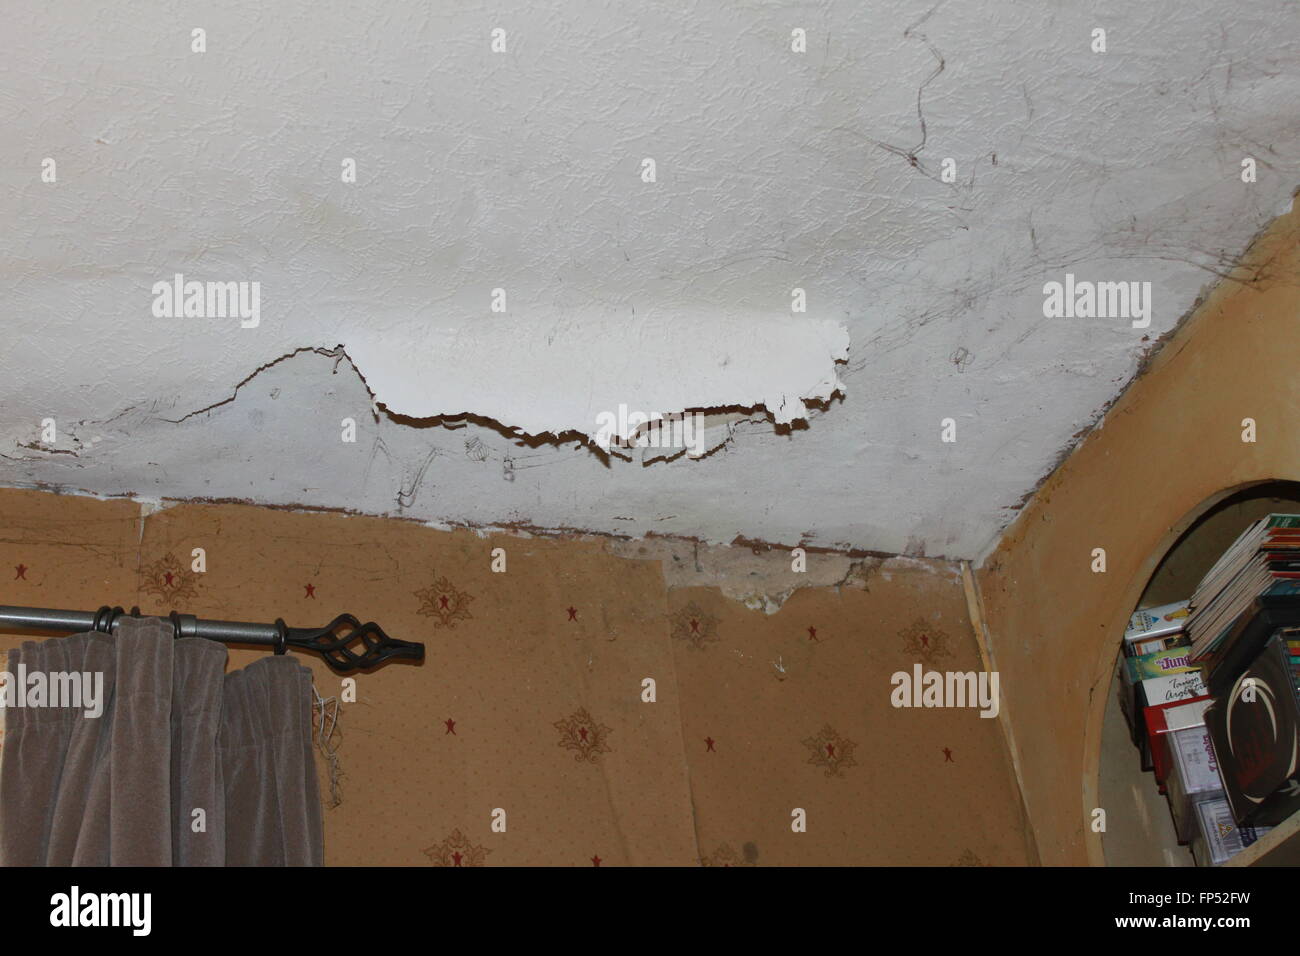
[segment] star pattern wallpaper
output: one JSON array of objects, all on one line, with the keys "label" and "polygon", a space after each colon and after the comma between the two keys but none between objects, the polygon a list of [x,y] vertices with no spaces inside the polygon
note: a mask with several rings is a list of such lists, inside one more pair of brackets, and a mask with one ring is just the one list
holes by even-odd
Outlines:
[{"label": "star pattern wallpaper", "polygon": [[[752,610],[709,585],[668,587],[659,562],[612,554],[605,541],[447,532],[401,521],[224,504],[177,504],[141,517],[138,504],[0,489],[0,517],[13,531],[0,548],[16,600],[31,606],[96,607],[108,600],[137,602],[145,614],[187,613],[233,621],[284,618],[290,626],[320,625],[345,611],[427,648],[422,666],[395,662],[347,683],[313,656],[301,655],[322,697],[337,699],[337,722],[328,746],[317,754],[325,811],[326,863],[413,866],[624,865],[753,866],[872,864],[1001,865],[1029,862],[1021,810],[998,724],[969,709],[899,709],[890,705],[891,675],[920,664],[975,670],[981,666],[958,575],[944,563],[905,559],[831,588],[799,588],[773,614]],[[260,652],[231,648],[228,668],[245,667]],[[3,649],[23,639],[0,636]]]}]

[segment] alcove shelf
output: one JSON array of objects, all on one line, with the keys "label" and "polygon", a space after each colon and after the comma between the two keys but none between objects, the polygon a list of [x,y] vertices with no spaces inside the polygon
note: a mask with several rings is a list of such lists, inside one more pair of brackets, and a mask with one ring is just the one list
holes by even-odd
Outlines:
[{"label": "alcove shelf", "polygon": [[[1106,813],[1106,828],[1101,837],[1107,866],[1195,866],[1189,846],[1179,845],[1166,798],[1158,790],[1153,773],[1142,771],[1139,754],[1118,703],[1123,634],[1115,635],[1116,660],[1108,692],[1099,763],[1099,796]],[[1134,610],[1154,607],[1189,598],[1203,575],[1251,522],[1272,512],[1300,513],[1300,482],[1271,482],[1250,487],[1231,495],[1206,510],[1186,530],[1160,560]],[[1300,866],[1300,812],[1227,861],[1226,866]]]}]

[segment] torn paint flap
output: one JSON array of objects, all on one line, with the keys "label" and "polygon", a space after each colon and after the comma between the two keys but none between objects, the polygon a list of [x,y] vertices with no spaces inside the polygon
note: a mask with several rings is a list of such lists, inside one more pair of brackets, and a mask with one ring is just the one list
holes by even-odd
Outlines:
[{"label": "torn paint flap", "polygon": [[848,329],[835,322],[795,316],[776,319],[735,314],[657,315],[652,312],[635,320],[549,321],[494,316],[453,328],[358,329],[341,344],[378,401],[394,413],[415,418],[479,415],[529,435],[579,433],[601,441],[624,440],[636,434],[640,421],[694,410],[764,407],[780,425],[807,418],[807,402],[825,402],[844,388],[837,365],[848,360]]}]

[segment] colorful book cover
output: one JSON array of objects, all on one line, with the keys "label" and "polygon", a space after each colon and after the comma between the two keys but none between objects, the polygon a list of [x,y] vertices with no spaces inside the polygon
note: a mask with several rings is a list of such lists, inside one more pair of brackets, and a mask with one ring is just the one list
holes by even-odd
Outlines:
[{"label": "colorful book cover", "polygon": [[1183,674],[1199,670],[1199,666],[1192,663],[1190,657],[1190,647],[1176,647],[1149,654],[1128,658],[1124,661],[1129,669],[1129,678],[1132,683],[1152,678],[1156,678],[1172,674]]}]

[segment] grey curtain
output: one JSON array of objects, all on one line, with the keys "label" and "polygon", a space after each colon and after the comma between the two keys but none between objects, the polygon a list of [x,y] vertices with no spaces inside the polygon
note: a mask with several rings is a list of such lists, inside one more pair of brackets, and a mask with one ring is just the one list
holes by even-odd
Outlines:
[{"label": "grey curtain", "polygon": [[8,674],[69,672],[103,673],[103,714],[88,717],[83,706],[8,707],[0,768],[0,865],[57,866],[319,866],[323,861],[322,813],[312,751],[311,671],[289,656],[266,656],[243,670],[225,674],[226,647],[202,638],[173,639],[172,624],[160,620],[123,618],[113,636],[89,633],[25,644],[9,652]]}]

